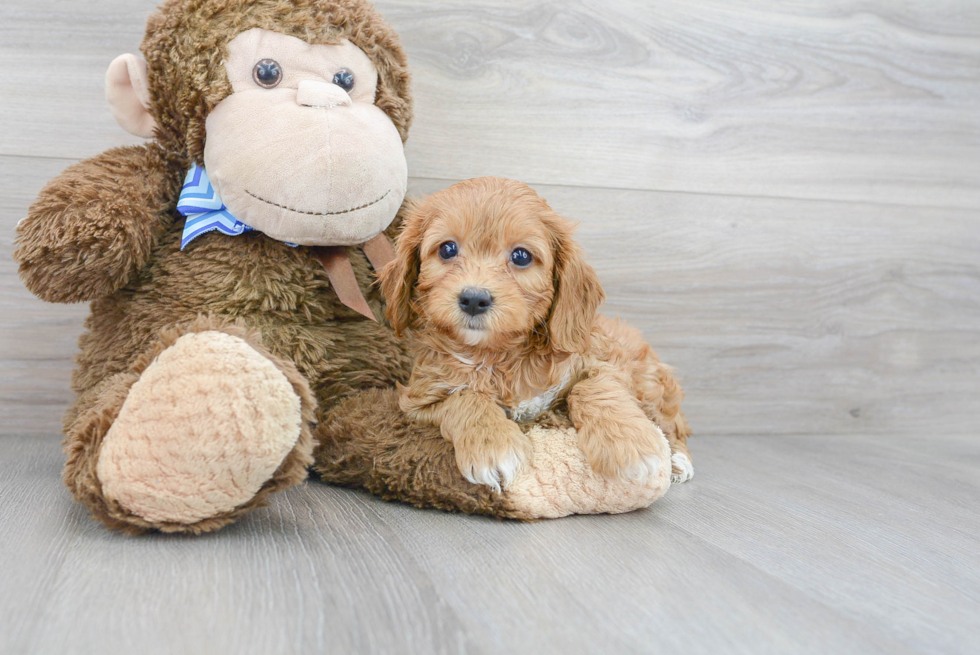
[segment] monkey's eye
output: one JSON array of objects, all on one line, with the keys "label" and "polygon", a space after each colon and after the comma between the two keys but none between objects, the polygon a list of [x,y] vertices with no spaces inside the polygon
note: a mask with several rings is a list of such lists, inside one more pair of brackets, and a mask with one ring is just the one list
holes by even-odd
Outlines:
[{"label": "monkey's eye", "polygon": [[349,93],[354,88],[354,76],[352,72],[345,68],[341,68],[333,77],[332,82],[340,87]]},{"label": "monkey's eye", "polygon": [[524,248],[518,247],[512,251],[510,259],[514,265],[520,268],[524,268],[530,265],[533,260],[533,258],[530,252]]},{"label": "monkey's eye", "polygon": [[457,256],[458,252],[458,248],[456,243],[452,241],[447,241],[440,245],[438,250],[440,258],[445,261],[451,260]]},{"label": "monkey's eye", "polygon": [[269,89],[276,87],[281,82],[283,75],[281,67],[275,60],[266,58],[257,62],[253,68],[252,76],[256,84],[264,88]]}]

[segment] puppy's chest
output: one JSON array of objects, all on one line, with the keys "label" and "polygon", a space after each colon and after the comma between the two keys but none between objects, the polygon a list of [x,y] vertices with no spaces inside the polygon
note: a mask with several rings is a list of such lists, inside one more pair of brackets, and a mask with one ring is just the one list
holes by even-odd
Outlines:
[{"label": "puppy's chest", "polygon": [[509,418],[516,421],[530,421],[551,408],[558,400],[566,395],[573,383],[574,366],[564,366],[547,380],[535,382],[516,380],[514,375],[486,364],[472,362],[455,356],[470,369],[469,379],[463,384],[454,387],[450,393],[463,388],[469,388],[496,396],[500,405],[504,408]]},{"label": "puppy's chest", "polygon": [[521,400],[511,407],[505,407],[508,417],[515,421],[531,421],[552,407],[556,401],[566,393],[571,383],[572,374],[570,368],[564,372],[561,379],[554,385],[540,393],[531,397]]}]

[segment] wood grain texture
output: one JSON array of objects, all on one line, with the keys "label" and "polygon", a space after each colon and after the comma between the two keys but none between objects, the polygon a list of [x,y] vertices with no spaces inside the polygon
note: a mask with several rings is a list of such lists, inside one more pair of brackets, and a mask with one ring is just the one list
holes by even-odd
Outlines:
[{"label": "wood grain texture", "polygon": [[[492,173],[545,184],[827,199],[980,208],[980,39],[980,6],[971,0],[795,2],[774,6],[749,0],[637,0],[553,2],[506,0],[416,2],[412,0],[385,0],[377,4],[401,34],[411,59],[418,116],[408,147],[412,175],[453,180]],[[94,155],[106,147],[134,141],[115,126],[101,96],[105,67],[117,53],[136,50],[154,0],[98,0],[78,4],[7,0],[0,9],[0,53],[4,58],[0,113],[18,118],[18,129],[0,132],[0,154],[79,158]]]},{"label": "wood grain texture", "polygon": [[362,493],[311,483],[277,496],[272,505],[224,531],[198,538],[157,536],[133,538],[108,533],[52,483],[62,463],[56,439],[10,436],[0,439],[0,535],[0,652],[9,653],[428,653],[842,653],[969,653],[980,649],[980,522],[974,509],[980,500],[980,444],[974,439],[839,436],[822,438],[702,438],[695,481],[673,489],[653,508],[627,515],[586,517],[522,524],[430,512],[380,502]]},{"label": "wood grain texture", "polygon": [[[524,2],[436,3],[421,11],[409,0],[381,4],[405,39],[416,75],[419,120],[410,145],[415,176],[449,178],[497,174],[539,183],[747,195],[864,200],[978,208],[980,204],[980,171],[967,164],[980,158],[980,7],[971,2],[799,2],[779,4],[723,0]],[[456,156],[448,162],[442,154],[451,147]]]}]

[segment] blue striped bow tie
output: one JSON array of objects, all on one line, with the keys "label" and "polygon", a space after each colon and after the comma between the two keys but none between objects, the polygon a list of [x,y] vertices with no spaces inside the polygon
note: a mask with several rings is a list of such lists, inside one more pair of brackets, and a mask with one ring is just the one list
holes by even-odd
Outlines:
[{"label": "blue striped bow tie", "polygon": [[177,211],[186,218],[181,240],[181,251],[190,241],[203,234],[215,230],[230,236],[237,236],[254,229],[235,218],[227,209],[216,193],[203,167],[193,163],[185,178],[177,205]]},{"label": "blue striped bow tie", "polygon": [[[215,230],[230,236],[236,236],[255,230],[234,217],[219,198],[204,169],[194,163],[186,175],[176,209],[186,219],[181,239],[181,251],[190,241],[205,233]],[[323,266],[334,290],[342,303],[373,321],[377,321],[359,286],[344,246],[318,246],[310,249],[314,256]],[[359,246],[377,271],[396,257],[383,231]],[[289,246],[297,248],[297,244],[282,242]]]}]

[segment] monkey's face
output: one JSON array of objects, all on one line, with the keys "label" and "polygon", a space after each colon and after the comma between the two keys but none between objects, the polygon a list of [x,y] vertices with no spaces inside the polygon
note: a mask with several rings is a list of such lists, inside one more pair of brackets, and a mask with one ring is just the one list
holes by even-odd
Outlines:
[{"label": "monkey's face", "polygon": [[228,44],[228,57],[224,63],[233,92],[219,103],[207,117],[204,165],[217,194],[236,218],[275,239],[302,245],[353,245],[369,240],[392,222],[407,190],[407,167],[401,138],[389,117],[374,104],[378,75],[367,54],[346,40],[337,45],[312,45],[293,37],[257,28],[239,34]]}]

